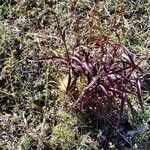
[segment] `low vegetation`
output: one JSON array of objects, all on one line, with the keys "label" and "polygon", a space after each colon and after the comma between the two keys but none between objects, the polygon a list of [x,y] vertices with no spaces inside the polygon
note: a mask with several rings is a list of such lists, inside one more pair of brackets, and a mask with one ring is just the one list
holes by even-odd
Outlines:
[{"label": "low vegetation", "polygon": [[78,150],[121,149],[131,149],[148,150],[150,146],[150,105],[150,80],[149,25],[150,2],[147,0],[117,0],[117,2],[112,0],[56,0],[1,0],[0,3],[0,149],[10,149],[29,150],[33,149],[48,150],[54,149],[63,150]]}]

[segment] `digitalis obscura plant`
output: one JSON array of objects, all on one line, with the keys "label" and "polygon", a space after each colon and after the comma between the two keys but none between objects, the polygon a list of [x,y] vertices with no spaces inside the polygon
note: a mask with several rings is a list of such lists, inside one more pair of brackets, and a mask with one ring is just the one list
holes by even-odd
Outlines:
[{"label": "digitalis obscura plant", "polygon": [[[137,96],[137,101],[141,107],[142,111],[144,110],[141,95],[141,84],[138,75],[143,70],[139,67],[139,63],[135,63],[134,55],[127,48],[122,45],[109,40],[110,39],[106,37],[102,37],[97,40],[93,46],[89,48],[81,46],[76,48],[73,52],[69,54],[69,59],[57,56],[52,56],[50,59],[58,61],[64,65],[68,68],[68,84],[66,90],[66,92],[72,93],[73,97],[79,97],[74,101],[73,108],[77,108],[81,112],[89,108],[95,111],[100,115],[105,115],[109,117],[114,116],[121,120],[126,103],[130,109],[134,118],[136,116],[136,112],[132,104],[132,100],[129,98]],[[77,84],[78,80],[84,76],[87,80],[87,84],[79,96],[77,92],[79,84]]]},{"label": "digitalis obscura plant", "polygon": [[[92,8],[92,18],[94,18],[93,15],[94,15],[96,19],[90,19],[90,36],[93,44],[81,45],[79,41],[82,39],[76,41],[79,43],[74,45],[72,50],[67,47],[65,31],[61,29],[61,25],[57,16],[54,12],[51,13],[55,16],[58,26],[58,30],[60,37],[61,35],[62,42],[66,50],[66,58],[55,54],[53,56],[43,59],[49,59],[60,62],[64,66],[68,69],[68,84],[66,89],[66,93],[72,94],[74,98],[72,107],[80,112],[84,112],[88,109],[92,110],[97,115],[101,117],[105,117],[110,118],[115,117],[120,122],[123,115],[123,111],[127,105],[130,109],[133,117],[136,117],[136,112],[133,106],[133,97],[137,100],[143,112],[144,110],[141,95],[141,84],[139,74],[142,73],[142,69],[139,66],[140,62],[136,63],[134,56],[131,51],[119,42],[115,42],[111,40],[111,36],[106,35],[110,35],[111,29],[108,34],[102,33],[94,37],[95,32],[101,30],[101,25],[98,23],[100,20],[99,14],[95,5],[93,10]],[[86,78],[87,84],[83,90],[79,91],[79,81],[82,77]]]}]

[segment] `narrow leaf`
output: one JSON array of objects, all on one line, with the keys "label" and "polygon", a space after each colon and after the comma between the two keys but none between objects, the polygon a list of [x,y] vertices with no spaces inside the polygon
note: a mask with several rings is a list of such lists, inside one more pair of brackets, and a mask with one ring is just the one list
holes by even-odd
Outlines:
[{"label": "narrow leaf", "polygon": [[105,95],[108,96],[108,92],[105,88],[104,86],[100,85],[99,84],[100,90],[102,90]]},{"label": "narrow leaf", "polygon": [[137,90],[137,94],[139,102],[140,105],[143,112],[144,112],[144,109],[141,95],[141,84],[139,80],[137,78],[136,84]]}]

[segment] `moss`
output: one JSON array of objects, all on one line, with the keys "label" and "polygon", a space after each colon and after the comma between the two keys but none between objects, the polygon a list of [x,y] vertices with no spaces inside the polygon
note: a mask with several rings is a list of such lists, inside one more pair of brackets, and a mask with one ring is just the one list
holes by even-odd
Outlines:
[{"label": "moss", "polygon": [[70,127],[65,125],[59,124],[55,126],[52,130],[52,136],[51,141],[52,145],[56,146],[54,147],[59,147],[59,146],[63,149],[71,148],[71,147],[75,145],[76,142],[75,137],[75,133],[74,129],[73,129]]},{"label": "moss", "polygon": [[23,136],[21,141],[20,144],[19,149],[22,150],[33,150],[37,149],[37,139],[32,135],[27,135]]}]

